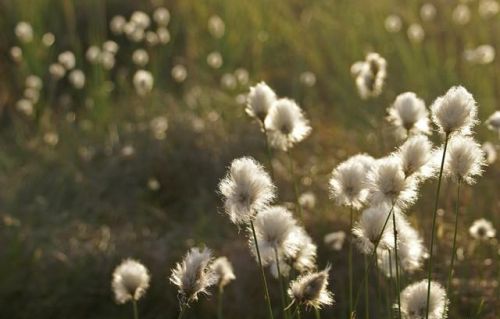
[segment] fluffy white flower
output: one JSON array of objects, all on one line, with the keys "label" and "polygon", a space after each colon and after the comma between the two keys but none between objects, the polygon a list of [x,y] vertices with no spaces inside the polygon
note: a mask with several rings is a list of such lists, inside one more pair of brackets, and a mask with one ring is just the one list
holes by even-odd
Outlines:
[{"label": "fluffy white flower", "polygon": [[[254,224],[257,240],[263,265],[268,265],[274,261],[276,261],[276,251],[278,254],[289,255],[286,250],[291,249],[296,249],[292,245],[285,244],[289,236],[296,226],[296,222],[293,217],[292,213],[285,208],[280,206],[271,206],[263,210],[259,211],[255,217]],[[253,238],[249,242],[252,253],[257,256],[255,244]]]},{"label": "fluffy white flower", "polygon": [[70,51],[66,51],[58,55],[58,61],[66,70],[70,70],[74,68],[76,64],[76,59],[74,54]]},{"label": "fluffy white flower", "polygon": [[43,86],[43,83],[40,77],[36,75],[29,75],[26,77],[25,84],[26,88],[29,88],[37,90],[41,90]]},{"label": "fluffy white flower", "polygon": [[99,47],[95,46],[91,46],[87,49],[86,54],[86,59],[92,64],[97,64],[100,60],[101,50]]},{"label": "fluffy white flower", "polygon": [[314,193],[309,191],[310,192],[305,192],[300,195],[299,199],[299,203],[304,209],[308,210],[312,210],[315,208],[316,204],[316,197]]},{"label": "fluffy white flower", "polygon": [[228,284],[232,281],[236,279],[233,269],[232,265],[226,257],[219,257],[213,261],[210,267],[217,278],[219,288],[222,289]]},{"label": "fluffy white flower", "polygon": [[420,10],[420,15],[423,21],[430,21],[434,19],[436,15],[437,11],[436,7],[431,3],[430,2],[428,3],[423,4]]},{"label": "fluffy white flower", "polygon": [[403,208],[414,203],[417,198],[417,192],[418,180],[412,176],[406,177],[403,168],[401,159],[396,156],[392,155],[378,161],[376,167],[372,170],[368,176],[368,187],[370,191],[370,201],[375,205],[382,203],[393,204],[401,208]]},{"label": "fluffy white flower", "polygon": [[113,34],[117,35],[121,35],[123,32],[124,27],[126,23],[126,19],[122,16],[118,15],[112,18],[110,22],[110,29]]},{"label": "fluffy white flower", "polygon": [[422,135],[418,135],[411,137],[397,150],[396,155],[401,161],[401,166],[406,178],[411,176],[422,180],[431,176],[432,176],[435,170],[432,164],[432,144],[426,136]]},{"label": "fluffy white flower", "polygon": [[267,116],[271,107],[276,100],[276,94],[265,82],[261,82],[251,88],[247,98],[247,102],[246,111],[248,115],[257,119],[264,123]]},{"label": "fluffy white flower", "polygon": [[469,229],[469,232],[473,238],[481,240],[487,240],[495,237],[496,235],[496,231],[491,222],[483,218],[482,218],[473,222],[473,223]]},{"label": "fluffy white flower", "polygon": [[32,41],[33,39],[33,30],[32,26],[28,22],[22,21],[15,26],[15,34],[18,39],[23,43],[28,43]]},{"label": "fluffy white flower", "polygon": [[387,16],[384,22],[385,29],[389,32],[392,33],[396,33],[400,31],[402,27],[402,21],[400,17],[396,15],[391,15]]},{"label": "fluffy white flower", "polygon": [[151,22],[150,17],[144,12],[140,11],[136,11],[132,13],[130,20],[132,22],[138,27],[142,29],[144,29],[148,28]]},{"label": "fluffy white flower", "polygon": [[[409,285],[402,291],[400,296],[401,300],[401,314],[403,319],[419,319],[426,318],[428,281],[423,279],[422,281]],[[429,309],[428,318],[431,319],[439,319],[446,318],[447,307],[448,301],[445,290],[438,282],[431,282],[430,289]]]},{"label": "fluffy white flower", "polygon": [[299,305],[304,305],[307,307],[312,307],[318,309],[325,305],[330,305],[334,302],[332,293],[327,289],[329,276],[330,267],[327,267],[326,269],[320,272],[311,273],[299,276],[298,278],[291,282],[288,291],[288,293],[293,302]]},{"label": "fluffy white flower", "polygon": [[486,123],[489,129],[497,132],[500,133],[500,111],[495,111],[486,121]]},{"label": "fluffy white flower", "polygon": [[453,136],[448,143],[447,154],[445,159],[444,174],[457,180],[461,180],[469,184],[475,183],[475,177],[482,175],[482,167],[486,165],[485,160],[485,155],[480,146],[472,137],[464,136]]},{"label": "fluffy white flower", "polygon": [[407,30],[407,35],[410,41],[416,44],[418,44],[422,42],[425,36],[425,32],[423,28],[420,24],[416,23],[411,23],[413,24],[410,24]]},{"label": "fluffy white flower", "polygon": [[311,271],[316,269],[316,264],[317,248],[311,238],[303,228],[299,226],[294,226],[284,243],[286,258],[289,263],[300,273]]},{"label": "fluffy white flower", "polygon": [[134,51],[132,55],[132,60],[134,64],[140,67],[144,67],[149,61],[149,56],[146,50],[142,49],[138,49]]},{"label": "fluffy white flower", "polygon": [[352,230],[352,232],[355,237],[355,242],[360,251],[364,254],[372,254],[375,247],[377,244],[377,249],[391,249],[394,244],[392,232],[392,224],[388,220],[391,209],[390,205],[378,205],[365,209],[362,213],[359,219],[355,224]]},{"label": "fluffy white flower", "polygon": [[330,195],[336,202],[339,205],[351,206],[356,209],[360,209],[370,193],[366,187],[366,184],[368,173],[362,163],[358,160],[349,159],[339,164],[335,169],[334,169],[329,183],[330,185]]},{"label": "fluffy white flower", "polygon": [[156,9],[153,14],[153,19],[159,26],[163,26],[163,27],[167,26],[170,20],[170,14],[169,10],[163,7],[160,7]]},{"label": "fluffy white flower", "polygon": [[223,20],[218,16],[214,15],[209,18],[208,23],[208,29],[210,33],[213,37],[218,39],[222,37],[224,35],[225,31],[225,24]]},{"label": "fluffy white flower", "polygon": [[386,68],[387,63],[385,59],[377,53],[368,53],[365,60],[363,64],[357,64],[359,69],[356,75],[356,85],[361,98],[366,99],[372,97],[376,97],[380,95],[382,91],[387,73]]},{"label": "fluffy white flower", "polygon": [[84,87],[85,83],[85,75],[82,70],[77,69],[73,69],[69,74],[68,78],[73,87],[77,89],[81,89]]},{"label": "fluffy white flower", "polygon": [[148,270],[139,262],[128,258],[115,268],[112,278],[112,288],[117,302],[122,304],[132,300],[137,301],[144,295],[148,287],[149,287],[150,277]]},{"label": "fluffy white flower", "polygon": [[286,151],[297,143],[298,143],[305,139],[311,132],[311,128],[308,121],[305,117],[301,108],[292,100],[283,98],[274,102],[265,120],[265,127],[268,133],[269,140],[272,147]]},{"label": "fluffy white flower", "polygon": [[211,268],[210,263],[212,262],[211,251],[206,248],[201,249],[197,248],[192,248],[185,256],[182,262],[176,264],[176,266],[172,271],[170,278],[170,282],[179,287],[179,291],[181,307],[198,300],[198,294],[209,294],[207,290],[209,287],[217,283],[218,278]]},{"label": "fluffy white flower", "polygon": [[225,211],[229,216],[232,222],[236,224],[248,224],[255,214],[269,205],[275,197],[275,188],[269,175],[260,164],[250,157],[243,157],[232,161],[230,169],[226,176],[219,184],[219,191],[224,196],[225,204]]},{"label": "fluffy white flower", "polygon": [[133,79],[133,83],[135,88],[138,95],[143,96],[144,96],[151,92],[152,89],[154,84],[154,79],[152,75],[149,71],[143,70],[138,70],[134,75]]},{"label": "fluffy white flower", "polygon": [[341,251],[346,237],[346,233],[343,231],[336,231],[325,235],[323,240],[325,244],[326,245],[331,249],[337,251]]},{"label": "fluffy white flower", "polygon": [[491,165],[492,164],[496,161],[497,157],[497,151],[494,145],[490,142],[486,142],[482,145],[482,149],[485,154],[486,159],[486,163]]},{"label": "fluffy white flower", "polygon": [[426,134],[430,134],[430,131],[428,113],[424,101],[416,96],[416,94],[412,92],[406,92],[397,96],[394,102],[390,108],[388,108],[388,120],[401,131],[417,134],[419,133]]},{"label": "fluffy white flower", "polygon": [[441,133],[446,134],[455,133],[465,135],[471,134],[471,129],[477,122],[477,106],[474,97],[463,86],[456,86],[449,89],[446,94],[436,99],[432,105],[431,108],[433,122],[439,127]]}]

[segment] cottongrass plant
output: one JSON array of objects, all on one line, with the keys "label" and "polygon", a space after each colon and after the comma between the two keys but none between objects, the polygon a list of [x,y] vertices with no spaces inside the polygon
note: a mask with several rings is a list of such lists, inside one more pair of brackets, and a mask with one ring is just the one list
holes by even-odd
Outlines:
[{"label": "cottongrass plant", "polygon": [[144,265],[137,261],[132,259],[125,259],[120,265],[116,267],[113,273],[111,286],[114,293],[116,302],[122,304],[131,301],[133,306],[133,315],[134,319],[138,319],[137,301],[142,297],[143,297],[146,291],[149,286],[150,278],[149,272]]},{"label": "cottongrass plant", "polygon": [[412,92],[406,92],[397,96],[393,104],[387,109],[388,115],[387,120],[394,125],[398,134],[404,136],[408,137],[413,134],[431,134],[428,114],[425,103],[422,99],[418,98],[416,94]]},{"label": "cottongrass plant", "polygon": [[328,290],[328,283],[330,267],[328,265],[323,271],[304,274],[298,277],[289,284],[288,294],[292,301],[288,307],[291,307],[294,303],[296,306],[296,313],[299,319],[301,318],[300,306],[303,306],[317,310],[321,309],[324,306],[332,305],[334,302],[333,293]]},{"label": "cottongrass plant", "polygon": [[470,234],[474,239],[483,241],[493,239],[496,235],[496,230],[493,226],[492,222],[489,221],[483,218],[476,220],[472,223],[472,224],[469,229]]},{"label": "cottongrass plant", "polygon": [[138,95],[141,96],[145,96],[149,93],[150,93],[153,88],[154,83],[154,79],[152,75],[149,71],[143,70],[137,70],[133,77],[133,84]]},{"label": "cottongrass plant", "polygon": [[189,250],[181,262],[177,263],[169,278],[170,282],[178,287],[178,296],[180,309],[178,318],[181,319],[187,307],[193,302],[197,301],[200,294],[210,294],[207,290],[209,287],[217,283],[218,277],[211,267],[212,260],[212,254],[210,250],[206,248],[201,249],[196,247]]},{"label": "cottongrass plant", "polygon": [[[341,163],[334,169],[329,183],[330,185],[330,195],[337,204],[341,206],[348,206],[350,210],[350,224],[349,229],[352,229],[353,225],[353,211],[360,209],[367,199],[369,194],[366,181],[367,179],[369,169],[363,163],[358,155],[347,160]],[[352,261],[352,239],[349,243],[348,265],[349,271],[349,313],[352,313],[353,309],[353,284]]]},{"label": "cottongrass plant", "polygon": [[359,94],[362,99],[366,99],[379,96],[382,92],[387,74],[386,67],[387,69],[387,62],[380,54],[372,52],[366,55],[365,61],[356,62],[351,68],[352,74],[356,77],[355,81]]},{"label": "cottongrass plant", "polygon": [[400,159],[402,170],[406,178],[415,178],[421,182],[427,178],[433,176],[435,171],[433,163],[433,145],[425,135],[414,135],[416,136],[409,137],[398,149],[394,154]]},{"label": "cottongrass plant", "polygon": [[233,160],[227,174],[219,184],[219,191],[223,195],[225,211],[233,223],[239,226],[244,225],[249,226],[251,231],[264,287],[265,295],[265,299],[268,307],[269,317],[273,319],[273,314],[266,277],[264,271],[263,264],[256,232],[253,221],[256,213],[266,208],[275,199],[275,188],[269,175],[260,164],[250,157],[245,157]]},{"label": "cottongrass plant", "polygon": [[[446,318],[448,301],[445,290],[439,283],[435,282],[428,283],[425,279],[421,281],[407,286],[401,293],[401,303],[402,319],[421,319],[427,316],[431,319],[437,319]],[[430,286],[431,298],[427,298],[427,286]]]},{"label": "cottongrass plant", "polygon": [[220,257],[215,259],[210,266],[211,269],[217,278],[218,294],[218,299],[217,314],[219,319],[223,319],[223,310],[222,312],[223,304],[223,295],[225,286],[229,284],[232,281],[236,279],[233,269],[232,265],[226,257]]},{"label": "cottongrass plant", "polygon": [[444,137],[444,144],[442,148],[442,155],[438,178],[432,222],[430,250],[430,256],[427,282],[428,286],[427,295],[427,306],[426,319],[429,319],[429,303],[431,292],[431,286],[434,242],[436,221],[441,184],[447,151],[448,143],[451,136],[456,135],[467,135],[471,134],[473,126],[478,122],[477,118],[477,105],[473,96],[463,86],[456,86],[449,89],[445,95],[437,98],[431,106],[432,120]]},{"label": "cottongrass plant", "polygon": [[500,111],[495,111],[485,122],[488,128],[493,131],[497,132],[499,135],[500,137]]}]

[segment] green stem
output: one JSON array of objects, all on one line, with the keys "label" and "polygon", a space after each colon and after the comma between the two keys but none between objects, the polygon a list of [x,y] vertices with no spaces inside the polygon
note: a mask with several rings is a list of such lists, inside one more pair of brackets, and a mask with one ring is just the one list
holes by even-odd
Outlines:
[{"label": "green stem", "polygon": [[218,292],[218,297],[217,314],[217,318],[219,319],[223,319],[223,288],[221,287],[219,287]]},{"label": "green stem", "polygon": [[180,308],[179,314],[177,319],[181,319],[183,316],[185,310],[185,306],[183,305],[181,305]]},{"label": "green stem", "polygon": [[275,260],[277,268],[279,280],[281,294],[281,298],[283,314],[284,318],[288,318],[288,311],[286,310],[287,306],[285,296],[285,290],[279,262],[279,258],[278,251],[276,247],[273,247],[274,249],[275,256]]},{"label": "green stem", "polygon": [[260,121],[262,132],[263,130],[265,142],[266,146],[267,156],[269,164],[269,167],[271,175],[272,180],[275,180],[274,171],[272,160],[272,151],[269,142],[267,132],[267,130],[263,122]]},{"label": "green stem", "polygon": [[[349,281],[349,317],[351,317],[353,312],[353,279],[352,258],[352,237],[351,235],[351,239],[349,242],[348,260],[349,274],[348,283]],[[352,232],[353,222],[353,208],[351,204],[350,209],[350,225],[349,232]]]},{"label": "green stem", "polygon": [[[377,238],[372,252],[369,259],[370,265],[372,261],[376,259],[376,254],[379,243],[383,234],[394,209],[394,204],[392,204],[391,208],[387,216],[381,231]],[[360,291],[363,289],[358,289],[357,292],[355,301],[353,309],[357,309],[356,308],[359,301]],[[361,284],[361,287],[364,283],[364,277]]]},{"label": "green stem", "polygon": [[[460,195],[461,179],[458,180],[457,191],[457,196],[455,210],[455,224],[453,242],[452,249],[452,253],[450,266],[448,274],[448,277],[446,289],[448,299],[451,302],[450,290],[451,282],[452,277],[454,269],[454,264],[456,253],[456,242],[457,238],[458,220],[459,211],[460,199]],[[444,319],[446,315],[446,311],[445,310],[443,316]]]},{"label": "green stem", "polygon": [[399,274],[398,257],[397,236],[396,219],[395,214],[392,214],[393,225],[394,241],[395,260],[396,278],[396,292],[398,304],[398,312],[397,317],[401,319],[401,308],[400,287],[400,279]]},{"label": "green stem", "polygon": [[365,292],[365,318],[368,319],[369,317],[369,298],[368,279],[368,260],[366,255],[364,255],[364,276],[365,286],[364,284]]},{"label": "green stem", "polygon": [[250,221],[250,224],[256,249],[259,265],[264,286],[265,293],[265,297],[267,304],[269,314],[269,318],[274,319],[269,293],[267,282],[263,267],[259,248],[256,234],[254,226],[253,221]]},{"label": "green stem", "polygon": [[315,319],[321,319],[321,317],[319,309],[315,308],[314,307],[315,315]]},{"label": "green stem", "polygon": [[133,307],[133,311],[134,319],[138,319],[139,318],[138,315],[137,302],[134,298],[132,302]]},{"label": "green stem", "polygon": [[300,305],[297,305],[297,318],[300,319],[301,319]]},{"label": "green stem", "polygon": [[293,185],[294,189],[296,204],[298,208],[299,216],[299,217],[303,222],[303,215],[302,208],[299,201],[299,191],[295,174],[294,165],[292,156],[291,151],[292,150],[288,148],[287,153],[289,160],[289,168],[291,177],[293,181]]},{"label": "green stem", "polygon": [[435,200],[433,218],[431,234],[430,255],[429,261],[428,280],[427,294],[426,305],[426,319],[428,319],[429,315],[429,311],[430,293],[432,274],[433,254],[433,250],[435,233],[435,229],[436,221],[441,185],[443,171],[446,154],[447,147],[449,138],[449,134],[446,134],[445,139],[443,153],[440,168],[437,188]]}]

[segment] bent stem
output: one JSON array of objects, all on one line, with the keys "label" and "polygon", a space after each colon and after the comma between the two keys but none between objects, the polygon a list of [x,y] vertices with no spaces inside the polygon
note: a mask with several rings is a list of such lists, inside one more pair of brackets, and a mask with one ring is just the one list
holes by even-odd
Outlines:
[{"label": "bent stem", "polygon": [[437,188],[435,200],[433,218],[431,234],[430,255],[429,259],[428,282],[426,304],[426,319],[430,318],[429,317],[429,311],[430,293],[432,272],[433,256],[433,250],[435,233],[435,229],[437,213],[438,207],[439,197],[441,186],[442,177],[447,147],[449,138],[449,134],[446,134],[445,139],[443,153],[440,168]]},{"label": "bent stem", "polygon": [[[351,234],[351,239],[349,242],[348,262],[349,272],[349,279],[348,277],[349,285],[349,316],[351,316],[353,312],[353,279],[352,258],[352,236]],[[353,222],[353,208],[351,204],[350,209],[350,226],[349,231],[352,232]]]},{"label": "bent stem", "polygon": [[[396,290],[398,305],[398,312],[397,317],[401,319],[401,309],[400,288],[400,278],[399,274],[398,257],[397,239],[397,235],[396,220],[394,212],[392,215],[393,224],[394,242],[395,260],[396,280]],[[391,260],[388,261],[391,263]]]},{"label": "bent stem", "polygon": [[300,205],[299,198],[299,192],[296,178],[295,173],[293,160],[291,152],[291,149],[288,149],[286,152],[288,156],[289,160],[289,168],[291,177],[293,181],[293,185],[296,203],[297,207],[298,207],[299,217],[301,221],[303,221],[303,217],[302,206]]},{"label": "bent stem", "polygon": [[250,221],[250,224],[253,236],[254,242],[255,245],[260,269],[265,292],[265,298],[267,303],[269,315],[269,318],[274,319],[268,288],[267,282],[263,267],[259,248],[256,234],[253,222],[254,221]]},{"label": "bent stem", "polygon": [[[457,189],[457,196],[455,210],[455,224],[453,242],[452,249],[452,253],[450,266],[448,274],[448,278],[447,282],[446,291],[448,298],[449,301],[450,299],[450,291],[451,281],[454,269],[454,264],[456,252],[456,241],[457,237],[458,221],[459,210],[460,200],[460,195],[461,179],[458,180]],[[443,318],[445,318],[446,314],[446,310],[443,313]]]},{"label": "bent stem", "polygon": [[279,257],[277,248],[274,245],[275,260],[277,268],[279,280],[281,294],[281,298],[283,314],[284,318],[288,318],[288,314],[286,302],[285,298],[283,278],[281,272],[279,261]]},{"label": "bent stem", "polygon": [[133,307],[133,311],[134,319],[138,319],[139,318],[138,315],[137,302],[134,298],[132,302]]}]

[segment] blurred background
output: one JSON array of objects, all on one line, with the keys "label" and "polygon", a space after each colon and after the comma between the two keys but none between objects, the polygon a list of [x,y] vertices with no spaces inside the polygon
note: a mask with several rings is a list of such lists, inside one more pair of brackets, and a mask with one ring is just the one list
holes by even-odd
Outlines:
[{"label": "blurred background", "polygon": [[[338,304],[322,312],[325,319],[346,317],[347,246],[336,252],[323,243],[323,236],[333,231],[348,231],[348,211],[337,207],[328,199],[328,178],[335,164],[360,151],[380,158],[400,144],[385,120],[386,109],[400,92],[414,91],[429,104],[453,85],[462,84],[473,93],[479,105],[479,119],[484,122],[500,105],[500,60],[494,56],[500,45],[499,1],[294,0],[163,0],[0,0],[0,312],[4,318],[129,318],[131,305],[116,305],[109,285],[114,267],[125,257],[139,258],[152,272],[152,285],[139,304],[141,318],[174,318],[178,310],[176,288],[167,282],[170,270],[190,246],[204,244],[233,262],[237,279],[225,289],[225,318],[264,318],[258,268],[249,253],[244,232],[235,228],[224,215],[217,185],[233,158],[249,154],[268,166],[265,143],[258,125],[243,112],[248,87],[264,79],[279,95],[295,98],[310,120],[314,133],[293,151],[300,182],[300,192],[309,194],[309,201],[304,201],[306,228],[318,245],[320,267],[332,263],[331,287]],[[500,226],[500,170],[494,157],[478,184],[463,190],[458,255],[450,318],[497,318],[500,312],[499,289],[499,248],[497,240],[474,241],[467,231],[474,220],[483,217]],[[349,67],[374,50],[387,60],[387,80],[383,93],[375,99],[361,100]],[[453,228],[454,186],[445,182],[438,221],[436,279],[445,281]],[[429,246],[435,183],[424,183],[419,202],[407,213]],[[273,163],[280,202],[293,207],[294,195],[285,155],[277,151]],[[214,295],[192,306],[184,318],[216,318],[216,304]],[[490,153],[498,149],[499,135],[482,123],[476,129],[478,141],[491,143]],[[150,71],[155,85],[144,94],[133,77],[139,69]],[[137,29],[130,22],[138,9],[149,16],[149,24]],[[355,274],[363,272],[362,255],[355,254]],[[423,279],[426,272],[420,271],[408,277],[406,282]],[[369,311],[374,319],[383,307],[373,303]],[[278,285],[272,279],[272,297],[279,301]],[[360,306],[359,318],[368,310]]]}]

